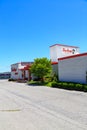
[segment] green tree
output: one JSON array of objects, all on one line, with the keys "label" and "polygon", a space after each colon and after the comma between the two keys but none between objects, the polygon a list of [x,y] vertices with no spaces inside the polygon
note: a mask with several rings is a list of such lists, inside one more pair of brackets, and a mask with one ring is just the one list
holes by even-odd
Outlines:
[{"label": "green tree", "polygon": [[36,76],[43,81],[44,81],[44,76],[45,76],[51,73],[52,72],[51,61],[48,59],[44,57],[42,58],[38,58],[34,59],[34,62],[32,66],[31,67],[31,73],[32,73]]}]

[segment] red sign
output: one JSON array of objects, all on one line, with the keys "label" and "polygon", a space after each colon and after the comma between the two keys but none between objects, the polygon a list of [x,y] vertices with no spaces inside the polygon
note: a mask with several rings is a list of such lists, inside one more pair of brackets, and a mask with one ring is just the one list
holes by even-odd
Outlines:
[{"label": "red sign", "polygon": [[66,53],[70,53],[74,54],[75,53],[75,49],[63,48],[62,51]]},{"label": "red sign", "polygon": [[63,52],[69,53],[73,53],[71,52],[73,51],[67,48],[63,48]]}]

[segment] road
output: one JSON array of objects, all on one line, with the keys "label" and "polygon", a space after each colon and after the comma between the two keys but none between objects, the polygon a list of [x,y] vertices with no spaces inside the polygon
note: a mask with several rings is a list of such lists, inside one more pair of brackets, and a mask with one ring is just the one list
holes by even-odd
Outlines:
[{"label": "road", "polygon": [[87,93],[81,92],[71,91],[53,88],[46,87],[42,86],[28,86],[27,84],[23,83],[8,82],[7,80],[0,80],[0,130],[87,130]]}]

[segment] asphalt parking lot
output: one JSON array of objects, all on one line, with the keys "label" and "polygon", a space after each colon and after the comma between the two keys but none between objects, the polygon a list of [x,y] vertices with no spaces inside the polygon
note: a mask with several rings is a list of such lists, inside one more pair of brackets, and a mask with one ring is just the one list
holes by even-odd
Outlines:
[{"label": "asphalt parking lot", "polygon": [[87,93],[74,91],[70,91],[61,89],[52,88],[41,86],[28,86],[27,84],[23,83],[8,82],[7,80],[0,80],[0,130],[87,130]]}]

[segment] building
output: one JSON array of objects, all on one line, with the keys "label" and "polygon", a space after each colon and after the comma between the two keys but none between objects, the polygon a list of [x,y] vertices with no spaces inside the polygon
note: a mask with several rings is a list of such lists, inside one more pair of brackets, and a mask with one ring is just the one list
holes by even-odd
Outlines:
[{"label": "building", "polygon": [[50,57],[52,62],[58,62],[58,58],[64,57],[76,54],[79,54],[79,47],[73,46],[64,45],[60,44],[55,44],[51,46],[50,47]]},{"label": "building", "polygon": [[64,45],[60,44],[55,44],[51,46],[50,47],[50,58],[52,63],[53,73],[57,73],[55,74],[58,75],[58,60],[59,58],[73,55],[81,53],[78,51],[80,51],[79,47],[73,46]]},{"label": "building", "polygon": [[29,69],[31,66],[33,62],[19,62],[21,63],[16,63],[11,65],[11,78],[17,80],[19,79],[24,80],[30,80],[31,78],[31,74],[29,70]]},{"label": "building", "polygon": [[9,79],[11,77],[11,73],[9,72],[2,72],[4,73],[0,73],[0,79]]},{"label": "building", "polygon": [[86,84],[87,82],[87,53],[81,53],[83,54],[79,54],[71,56],[63,57],[58,59],[58,70],[59,80],[61,81],[74,82],[78,83],[82,83]]}]

